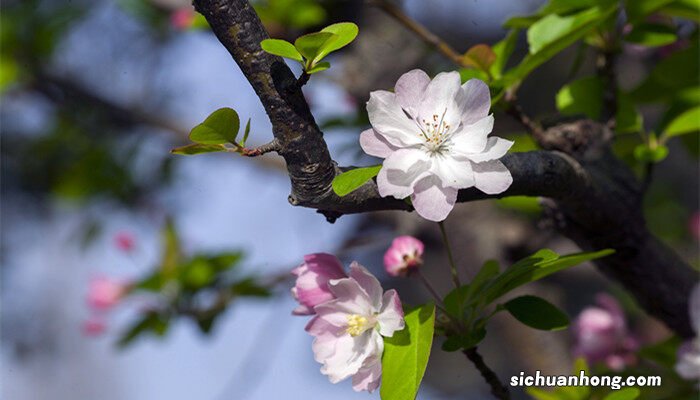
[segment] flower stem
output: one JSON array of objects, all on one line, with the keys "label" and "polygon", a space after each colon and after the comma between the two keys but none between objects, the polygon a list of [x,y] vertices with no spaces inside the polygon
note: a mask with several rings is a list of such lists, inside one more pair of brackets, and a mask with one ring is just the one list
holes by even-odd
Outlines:
[{"label": "flower stem", "polygon": [[461,283],[459,279],[451,248],[445,228],[444,224],[441,220],[438,224],[439,225],[443,241],[445,245],[450,265],[452,278],[455,287],[460,287]]},{"label": "flower stem", "polygon": [[510,399],[510,395],[508,389],[499,379],[493,370],[487,366],[482,357],[478,352],[476,346],[462,351],[466,356],[475,366],[479,371],[486,382],[490,385],[492,394],[497,398],[502,400],[506,400]]},{"label": "flower stem", "polygon": [[441,305],[442,303],[442,299],[441,297],[427,279],[417,268],[411,274],[418,277],[426,288],[434,298],[438,307],[438,308],[442,309]]}]

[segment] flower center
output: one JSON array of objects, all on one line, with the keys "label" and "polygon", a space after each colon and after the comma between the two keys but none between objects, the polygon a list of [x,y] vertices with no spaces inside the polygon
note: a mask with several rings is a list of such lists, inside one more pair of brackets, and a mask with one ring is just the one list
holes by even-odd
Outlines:
[{"label": "flower center", "polygon": [[416,121],[420,130],[419,136],[420,136],[426,141],[426,146],[431,153],[440,153],[445,149],[446,143],[449,139],[451,126],[445,121],[445,115],[448,109],[446,109],[440,114],[433,114],[431,119],[421,119],[421,121]]},{"label": "flower center", "polygon": [[348,316],[348,326],[346,330],[348,334],[354,337],[358,336],[362,333],[369,328],[369,320],[365,317],[357,314],[353,314]]}]

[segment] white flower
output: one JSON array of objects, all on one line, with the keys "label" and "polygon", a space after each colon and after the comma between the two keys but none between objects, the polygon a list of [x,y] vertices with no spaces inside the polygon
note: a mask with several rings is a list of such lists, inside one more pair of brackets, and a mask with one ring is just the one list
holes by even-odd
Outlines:
[{"label": "white flower", "polygon": [[368,154],[385,159],[377,179],[379,192],[382,197],[391,196],[401,199],[411,196],[412,203],[419,215],[429,220],[440,221],[445,219],[454,206],[458,190],[474,186],[485,193],[496,194],[505,191],[512,182],[511,174],[499,160],[514,143],[497,137],[488,138],[494,123],[493,115],[488,115],[490,107],[490,94],[487,85],[480,80],[472,79],[462,85],[458,72],[440,73],[431,81],[426,72],[416,69],[401,76],[395,86],[395,94],[388,91],[375,91],[371,93],[367,108],[372,128],[361,133],[360,142],[363,149]]},{"label": "white flower", "polygon": [[378,280],[360,264],[353,262],[350,267],[349,278],[331,280],[328,286],[336,298],[314,307],[316,315],[305,328],[314,337],[313,350],[315,359],[323,365],[321,372],[329,377],[331,382],[335,383],[352,376],[353,388],[357,391],[363,390],[372,391],[379,387],[381,376],[381,359],[384,347],[383,336],[390,337],[397,331],[404,328],[403,313],[400,300],[395,290],[384,292]]},{"label": "white flower", "polygon": [[692,380],[700,380],[700,282],[693,289],[689,298],[689,306],[691,325],[696,335],[695,339],[687,341],[679,348],[677,356],[677,362],[675,368],[677,373],[685,379]]}]

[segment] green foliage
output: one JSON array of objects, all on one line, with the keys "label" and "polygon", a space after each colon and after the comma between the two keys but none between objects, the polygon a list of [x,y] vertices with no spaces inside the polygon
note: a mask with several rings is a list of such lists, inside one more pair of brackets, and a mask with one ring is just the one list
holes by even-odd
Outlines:
[{"label": "green foliage", "polygon": [[649,47],[656,47],[670,44],[676,41],[677,37],[674,28],[670,26],[662,24],[644,23],[635,26],[631,32],[625,37],[625,41]]},{"label": "green foliage", "polygon": [[152,334],[159,337],[164,336],[167,332],[169,325],[169,315],[162,315],[156,312],[148,312],[147,314],[140,318],[129,327],[121,336],[118,342],[118,346],[123,348],[131,344],[137,338],[145,334]]},{"label": "green foliage", "polygon": [[672,54],[658,63],[643,82],[630,93],[637,103],[646,103],[670,100],[678,93],[689,88],[697,87],[700,83],[700,76],[697,71],[700,70],[700,48],[696,39],[693,43],[687,48]]},{"label": "green foliage", "polygon": [[641,393],[638,388],[629,387],[614,391],[611,392],[602,399],[604,400],[633,400],[639,397]]},{"label": "green foliage", "polygon": [[[553,390],[549,391],[534,387],[530,387],[526,388],[526,392],[536,400],[590,400],[591,390],[589,386],[567,386],[565,387],[557,387]],[[580,358],[575,361],[571,375],[578,376],[582,373],[587,376],[589,376],[589,369],[584,359]]]},{"label": "green foliage", "polygon": [[230,108],[220,108],[208,116],[205,121],[193,128],[189,135],[190,140],[199,144],[214,145],[227,143],[234,143],[238,134],[240,124],[240,120],[236,111]]},{"label": "green foliage", "polygon": [[528,295],[515,298],[503,304],[503,306],[511,315],[524,324],[530,327],[541,330],[558,330],[565,329],[569,324],[569,320],[565,313],[560,310],[554,305],[543,299],[535,296]]},{"label": "green foliage", "polygon": [[603,85],[602,81],[596,76],[592,76],[579,79],[564,86],[556,95],[556,107],[562,114],[571,115],[582,114],[592,119],[599,119],[602,107]]},{"label": "green foliage", "polygon": [[315,0],[261,0],[253,3],[255,9],[262,21],[266,24],[275,24],[296,29],[303,29],[315,26],[322,23],[326,19],[327,14],[324,8]]},{"label": "green foliage", "polygon": [[663,132],[663,136],[668,138],[696,132],[700,131],[700,106],[697,106],[684,112],[671,121]]},{"label": "green foliage", "polygon": [[385,347],[382,359],[382,381],[380,392],[381,400],[411,400],[415,399],[426,368],[432,346],[435,317],[435,308],[433,304],[426,304],[413,309],[406,310],[404,319],[406,325],[403,330],[395,332],[393,336],[384,340]]},{"label": "green foliage", "polygon": [[175,148],[171,150],[171,154],[186,155],[193,155],[205,153],[218,152],[227,151],[227,149],[224,145],[220,144],[204,144],[194,143],[191,144]]},{"label": "green foliage", "polygon": [[280,39],[266,39],[261,42],[262,49],[269,53],[299,61],[307,74],[313,74],[330,68],[330,63],[322,61],[327,55],[346,46],[355,39],[359,31],[358,27],[353,23],[345,22],[330,25],[317,32],[307,34],[297,38],[293,44]]},{"label": "green foliage", "polygon": [[501,77],[507,63],[515,49],[520,32],[517,28],[509,31],[505,38],[493,45],[492,50],[495,55],[495,59],[489,69],[490,75],[497,79]]},{"label": "green foliage", "polygon": [[342,197],[352,192],[377,175],[382,167],[381,165],[376,165],[376,166],[357,168],[344,172],[334,178],[332,185],[333,190],[337,195]]}]

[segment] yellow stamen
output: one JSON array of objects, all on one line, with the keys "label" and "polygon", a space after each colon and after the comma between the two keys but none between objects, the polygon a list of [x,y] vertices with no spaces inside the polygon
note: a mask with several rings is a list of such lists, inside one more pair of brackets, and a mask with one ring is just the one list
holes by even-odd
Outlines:
[{"label": "yellow stamen", "polygon": [[364,317],[360,315],[354,314],[348,316],[348,322],[347,333],[354,337],[362,334],[365,330],[368,320]]}]

